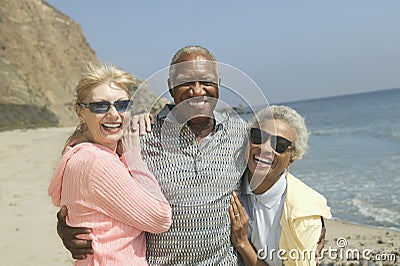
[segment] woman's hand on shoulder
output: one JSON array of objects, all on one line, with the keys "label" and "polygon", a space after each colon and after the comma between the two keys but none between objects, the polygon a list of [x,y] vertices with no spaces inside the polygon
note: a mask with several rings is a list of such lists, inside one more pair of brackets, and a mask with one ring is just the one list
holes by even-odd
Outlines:
[{"label": "woman's hand on shoulder", "polygon": [[137,130],[139,131],[139,135],[142,136],[146,134],[147,133],[151,132],[151,128],[154,123],[155,123],[155,116],[149,113],[142,113],[144,114],[139,114],[132,116],[131,121],[132,122],[131,125],[133,130]]},{"label": "woman's hand on shoulder", "polygon": [[124,126],[124,134],[120,142],[118,143],[117,152],[120,155],[129,150],[133,150],[138,149],[140,152],[140,140],[139,136],[143,136],[147,133],[151,132],[151,126],[155,123],[155,119],[153,115],[149,113],[145,113],[141,114],[135,115],[129,118],[129,119]]}]

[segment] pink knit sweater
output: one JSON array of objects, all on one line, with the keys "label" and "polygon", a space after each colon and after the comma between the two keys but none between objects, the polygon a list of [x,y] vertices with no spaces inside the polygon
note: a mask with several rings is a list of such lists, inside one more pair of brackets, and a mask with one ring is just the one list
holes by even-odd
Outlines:
[{"label": "pink knit sweater", "polygon": [[68,206],[67,224],[74,227],[87,227],[92,229],[90,236],[94,253],[84,260],[76,261],[75,265],[147,265],[145,258],[146,253],[145,232],[160,233],[168,230],[171,224],[171,210],[169,205],[162,193],[156,180],[143,161],[139,152],[129,151],[120,158],[111,150],[101,145],[90,143],[82,143],[68,149],[62,158],[51,181],[48,191],[55,206]]}]

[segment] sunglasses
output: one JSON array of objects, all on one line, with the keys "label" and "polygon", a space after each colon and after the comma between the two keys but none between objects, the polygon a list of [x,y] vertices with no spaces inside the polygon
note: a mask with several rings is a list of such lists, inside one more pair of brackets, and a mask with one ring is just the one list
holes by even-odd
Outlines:
[{"label": "sunglasses", "polygon": [[113,103],[111,103],[107,101],[98,102],[84,103],[78,103],[79,106],[87,108],[93,113],[102,114],[106,113],[110,110],[111,106],[114,106],[118,113],[126,112],[131,103],[130,100],[121,100]]},{"label": "sunglasses", "polygon": [[292,146],[292,142],[280,136],[278,136],[272,135],[264,131],[259,128],[251,128],[250,133],[250,140],[252,144],[259,145],[265,143],[268,139],[272,139],[269,141],[271,142],[271,146],[275,152],[280,153],[280,154],[286,151],[289,146]]}]

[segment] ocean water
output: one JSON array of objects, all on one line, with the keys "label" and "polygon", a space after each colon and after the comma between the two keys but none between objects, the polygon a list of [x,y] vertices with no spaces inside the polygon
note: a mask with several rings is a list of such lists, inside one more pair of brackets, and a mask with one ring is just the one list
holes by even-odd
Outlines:
[{"label": "ocean water", "polygon": [[290,167],[290,171],[306,183],[324,195],[331,207],[333,216],[342,220],[364,224],[400,229],[400,89],[394,89],[381,91],[297,102],[285,103],[298,111],[305,117],[307,125],[311,133],[309,141],[309,150],[303,160],[297,161]]}]

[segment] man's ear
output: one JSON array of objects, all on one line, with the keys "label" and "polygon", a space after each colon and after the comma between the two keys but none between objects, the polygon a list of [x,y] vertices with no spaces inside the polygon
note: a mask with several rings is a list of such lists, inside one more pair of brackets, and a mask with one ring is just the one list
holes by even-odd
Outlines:
[{"label": "man's ear", "polygon": [[168,78],[167,82],[168,84],[169,92],[172,98],[175,97],[173,95],[173,91],[171,82],[169,78]]}]

